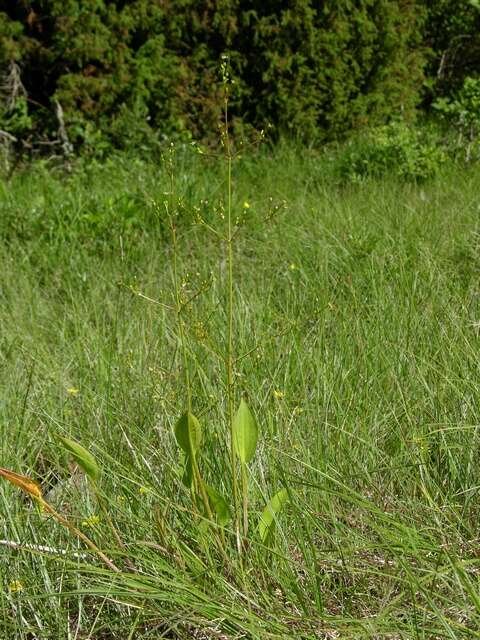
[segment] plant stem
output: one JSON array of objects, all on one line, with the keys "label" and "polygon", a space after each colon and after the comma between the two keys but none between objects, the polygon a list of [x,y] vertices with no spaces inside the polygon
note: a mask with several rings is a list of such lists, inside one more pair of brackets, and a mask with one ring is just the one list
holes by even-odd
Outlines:
[{"label": "plant stem", "polygon": [[44,509],[49,513],[61,524],[88,546],[108,567],[110,569],[116,573],[120,573],[120,569],[91,541],[88,537],[54,509],[51,505],[42,498],[37,498]]},{"label": "plant stem", "polygon": [[196,459],[195,454],[192,457],[192,468],[194,477],[196,482],[198,486],[198,492],[202,498],[207,516],[213,522],[213,514],[211,510],[209,501],[208,497],[203,480],[201,476],[199,468]]},{"label": "plant stem", "polygon": [[170,223],[173,252],[173,280],[175,296],[175,309],[182,353],[186,392],[187,396],[187,409],[191,414],[192,404],[192,397],[186,340],[183,324],[181,316],[182,306],[180,296],[180,292],[178,272],[177,239],[176,226],[174,216],[174,194],[175,186],[173,162],[173,150],[170,150],[170,156],[167,163],[167,168],[169,176],[170,182],[167,211]]},{"label": "plant stem", "polygon": [[242,486],[242,496],[243,518],[243,533],[244,541],[247,537],[248,533],[248,488],[247,469],[245,464],[241,464]]},{"label": "plant stem", "polygon": [[[174,150],[171,150],[168,165],[170,184],[168,203],[168,213],[170,222],[173,251],[173,275],[175,295],[175,307],[177,323],[181,346],[187,398],[187,411],[192,414],[192,395],[188,355],[185,332],[181,316],[183,306],[181,301],[178,271],[177,238],[176,227],[174,217],[174,192],[175,186],[173,162],[172,155]],[[195,506],[195,494],[200,497],[203,502],[207,516],[213,523],[214,517],[211,508],[207,492],[198,465],[195,455],[192,455],[193,489],[193,502]],[[221,530],[221,541],[219,544],[224,553],[224,534]]]},{"label": "plant stem", "polygon": [[180,339],[183,361],[187,401],[187,408],[190,414],[192,410],[192,395],[191,388],[189,367],[186,340],[181,314],[182,307],[180,297],[178,282],[177,252],[176,247],[176,233],[174,223],[172,226],[173,254],[174,285],[175,291],[175,298],[177,323]]},{"label": "plant stem", "polygon": [[233,263],[232,204],[232,157],[228,127],[228,86],[224,79],[224,141],[227,164],[227,260],[228,268],[227,291],[227,334],[226,357],[226,373],[228,416],[230,428],[230,456],[234,510],[234,520],[238,551],[241,556],[242,549],[240,534],[240,526],[238,514],[238,487],[234,439],[234,383],[233,360],[233,298],[234,294]]},{"label": "plant stem", "polygon": [[95,483],[91,482],[91,485],[95,494],[98,503],[108,525],[116,541],[119,546],[125,553],[125,561],[130,570],[136,572],[137,569],[130,559],[127,554],[127,549],[118,531],[113,522],[103,498],[101,495],[99,490]]},{"label": "plant stem", "polygon": [[[200,472],[195,456],[193,456],[192,461],[192,467],[194,478],[199,488],[199,492],[203,500],[207,516],[213,524],[214,516],[210,506],[210,504],[208,496],[203,479],[201,476]],[[220,528],[220,539],[216,539],[218,543],[219,548],[225,559],[228,560],[225,550],[225,537],[224,532],[222,528]]]}]

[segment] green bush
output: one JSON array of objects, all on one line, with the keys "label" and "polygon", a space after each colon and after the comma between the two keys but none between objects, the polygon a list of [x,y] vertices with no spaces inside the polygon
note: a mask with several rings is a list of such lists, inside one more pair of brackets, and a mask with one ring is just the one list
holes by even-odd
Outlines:
[{"label": "green bush", "polygon": [[31,130],[37,136],[55,136],[59,125],[54,116],[55,99],[61,103],[70,140],[77,146],[96,153],[115,147],[150,147],[165,138],[215,138],[222,105],[218,67],[222,54],[229,54],[234,87],[230,102],[233,127],[241,131],[273,125],[276,136],[285,133],[307,140],[331,138],[363,126],[383,123],[396,111],[411,116],[420,97],[424,59],[421,37],[424,14],[421,2],[384,0],[335,1],[283,0],[275,2],[260,0],[180,0],[172,4],[158,0],[94,0],[40,0],[6,4],[0,18],[0,66],[6,70],[12,61],[17,61],[29,97],[28,114],[32,119]]},{"label": "green bush", "polygon": [[453,140],[452,147],[454,153],[462,153],[467,161],[478,159],[480,151],[479,147],[480,127],[480,78],[473,78],[467,77],[464,82],[463,87],[451,97],[438,98],[433,104],[434,108],[448,124],[454,128],[458,134]]},{"label": "green bush", "polygon": [[446,153],[435,139],[425,129],[421,130],[408,126],[402,122],[395,122],[388,125],[375,128],[349,142],[346,148],[342,150],[337,166],[338,172],[342,178],[354,181],[360,181],[366,177],[378,177],[389,174],[395,175],[403,179],[421,181],[434,176],[439,170],[446,159]]}]

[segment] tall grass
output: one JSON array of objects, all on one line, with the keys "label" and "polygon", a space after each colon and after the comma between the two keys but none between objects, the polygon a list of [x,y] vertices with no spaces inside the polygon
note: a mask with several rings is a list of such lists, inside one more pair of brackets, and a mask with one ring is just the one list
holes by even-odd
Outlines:
[{"label": "tall grass", "polygon": [[[89,166],[67,177],[40,167],[3,185],[0,205],[1,337],[0,465],[36,478],[51,502],[124,570],[117,577],[64,530],[5,483],[0,485],[1,545],[0,637],[31,638],[474,638],[479,636],[478,467],[478,170],[452,171],[421,187],[387,179],[351,186],[335,183],[328,156],[287,147],[243,156],[233,168],[232,211],[247,218],[235,241],[234,321],[236,346],[235,375],[257,417],[261,434],[249,481],[251,516],[256,522],[267,500],[280,486],[289,486],[293,498],[278,521],[274,541],[265,545],[252,535],[241,570],[228,546],[228,562],[216,546],[208,544],[181,478],[183,470],[173,430],[185,406],[184,363],[179,352],[168,216],[159,220],[153,201],[162,202],[170,188],[169,173],[157,166],[123,161]],[[201,461],[206,480],[229,496],[226,385],[221,360],[226,338],[224,294],[227,270],[223,243],[197,219],[221,230],[220,202],[225,186],[221,161],[203,159],[186,151],[176,159],[176,256],[181,291],[187,298],[201,290],[189,306],[185,324],[193,410],[208,430]],[[59,431],[89,447],[103,469],[100,491],[125,547],[118,546],[93,494],[54,437]],[[126,557],[138,571],[128,571]]]}]

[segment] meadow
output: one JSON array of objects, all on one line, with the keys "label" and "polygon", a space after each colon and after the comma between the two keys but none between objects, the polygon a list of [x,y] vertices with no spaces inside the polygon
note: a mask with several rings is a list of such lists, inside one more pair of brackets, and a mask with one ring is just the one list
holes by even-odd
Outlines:
[{"label": "meadow", "polygon": [[[353,183],[337,178],[330,155],[292,145],[246,153],[233,164],[232,387],[236,406],[243,395],[258,423],[258,446],[248,469],[250,534],[238,547],[232,518],[221,525],[203,512],[182,481],[184,466],[174,427],[188,404],[185,370],[189,373],[192,410],[204,428],[199,463],[205,478],[232,505],[225,351],[228,340],[229,260],[224,234],[228,196],[226,163],[180,148],[169,165],[120,156],[107,161],[80,164],[70,172],[40,163],[0,183],[0,466],[39,481],[44,497],[121,569],[114,573],[86,545],[11,483],[0,481],[0,638],[120,640],[156,638],[449,639],[480,638],[479,468],[480,168],[445,165],[437,177],[419,184],[388,176]],[[96,494],[59,440],[59,434],[84,445],[101,468]],[[283,488],[288,499],[274,517],[269,538],[259,535],[258,522],[268,500]],[[175,244],[168,217],[174,220]]]}]

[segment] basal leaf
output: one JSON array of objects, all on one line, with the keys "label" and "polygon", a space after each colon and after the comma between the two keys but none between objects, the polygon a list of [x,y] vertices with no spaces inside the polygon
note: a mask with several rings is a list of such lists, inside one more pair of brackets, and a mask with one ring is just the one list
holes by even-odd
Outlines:
[{"label": "basal leaf", "polygon": [[58,437],[65,448],[72,456],[75,461],[85,473],[93,482],[97,481],[100,475],[100,469],[95,459],[91,453],[76,441],[60,435]]},{"label": "basal leaf", "polygon": [[19,474],[7,469],[0,468],[0,476],[4,477],[8,481],[13,484],[32,497],[36,499],[42,499],[42,494],[40,486],[37,482],[26,476]]},{"label": "basal leaf", "polygon": [[201,426],[197,418],[191,413],[186,411],[177,422],[174,431],[177,442],[183,451],[189,456],[195,455],[199,448],[202,440]]},{"label": "basal leaf", "polygon": [[211,508],[217,516],[218,523],[223,526],[227,524],[231,517],[229,506],[224,498],[217,490],[210,486],[205,485],[205,487],[209,500]]},{"label": "basal leaf", "polygon": [[256,448],[258,436],[258,429],[256,421],[247,404],[242,397],[240,404],[233,421],[234,443],[236,453],[243,464],[247,464],[254,456]]},{"label": "basal leaf", "polygon": [[289,499],[287,490],[283,488],[278,493],[273,496],[266,506],[259,521],[257,529],[262,543],[266,543],[272,534],[275,527],[276,517],[282,509]]}]

